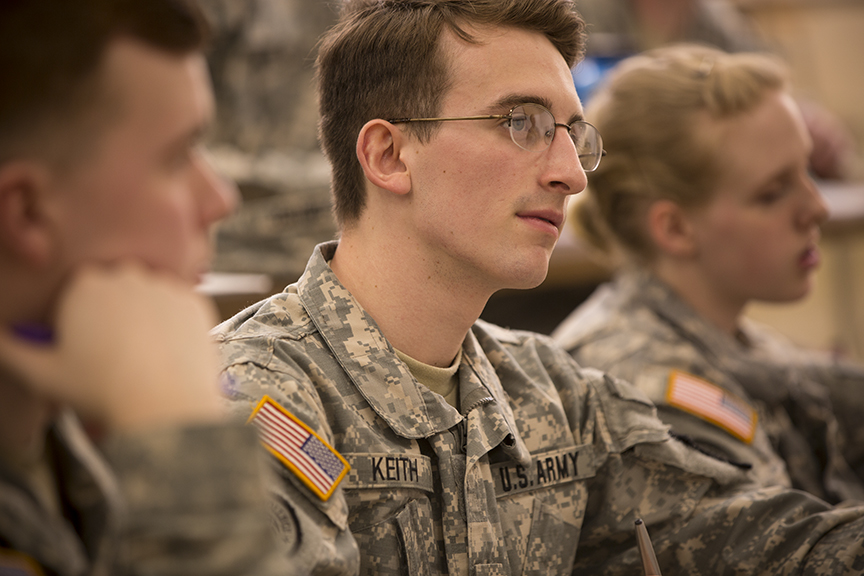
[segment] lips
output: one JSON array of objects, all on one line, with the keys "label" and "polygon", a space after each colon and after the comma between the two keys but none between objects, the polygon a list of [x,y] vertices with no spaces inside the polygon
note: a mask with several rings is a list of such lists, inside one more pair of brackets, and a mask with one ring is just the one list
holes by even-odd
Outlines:
[{"label": "lips", "polygon": [[818,249],[814,246],[810,246],[799,255],[798,261],[801,268],[810,269],[816,268],[819,264],[821,259]]},{"label": "lips", "polygon": [[522,212],[517,215],[521,218],[526,218],[544,221],[552,225],[560,231],[564,221],[564,217],[563,213],[553,209],[548,210],[539,210]]}]

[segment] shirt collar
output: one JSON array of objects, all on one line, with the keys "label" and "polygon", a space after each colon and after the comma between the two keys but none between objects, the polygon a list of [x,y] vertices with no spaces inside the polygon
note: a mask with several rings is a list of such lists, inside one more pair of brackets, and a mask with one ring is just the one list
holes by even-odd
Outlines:
[{"label": "shirt collar", "polygon": [[318,245],[297,285],[298,295],[306,311],[329,348],[371,407],[399,435],[408,438],[423,438],[450,428],[462,420],[461,415],[441,398],[417,382],[406,366],[397,356],[375,321],[362,307],[334,274],[328,263],[335,253],[338,243],[334,241]]},{"label": "shirt collar", "polygon": [[297,285],[298,295],[307,313],[332,352],[371,407],[398,435],[408,438],[424,438],[451,428],[460,422],[474,408],[482,406],[485,419],[496,421],[501,432],[491,435],[505,437],[511,433],[520,456],[527,453],[518,435],[514,417],[496,373],[473,332],[469,331],[463,344],[463,352],[459,372],[462,415],[442,398],[418,382],[399,358],[373,318],[367,313],[335,275],[329,265],[338,245],[337,240],[318,245]]}]

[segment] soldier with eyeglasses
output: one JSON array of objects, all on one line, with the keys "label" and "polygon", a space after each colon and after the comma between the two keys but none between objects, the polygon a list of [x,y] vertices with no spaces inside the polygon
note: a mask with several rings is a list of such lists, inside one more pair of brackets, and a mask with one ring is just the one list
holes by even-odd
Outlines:
[{"label": "soldier with eyeglasses", "polygon": [[233,413],[259,429],[278,481],[272,486],[274,526],[298,543],[294,550],[298,569],[315,574],[507,575],[512,574],[641,574],[634,519],[647,523],[664,574],[854,573],[863,560],[864,507],[835,510],[813,496],[782,490],[753,491],[748,470],[702,453],[670,435],[647,397],[629,384],[578,365],[547,337],[497,327],[477,319],[491,295],[502,288],[532,288],[543,280],[563,223],[568,198],[586,188],[586,171],[596,168],[604,151],[599,134],[586,120],[570,72],[583,50],[583,23],[568,0],[365,0],[346,3],[339,23],[323,38],[317,60],[321,144],[332,165],[332,192],[341,238],[318,246],[299,281],[219,326],[225,390]]}]

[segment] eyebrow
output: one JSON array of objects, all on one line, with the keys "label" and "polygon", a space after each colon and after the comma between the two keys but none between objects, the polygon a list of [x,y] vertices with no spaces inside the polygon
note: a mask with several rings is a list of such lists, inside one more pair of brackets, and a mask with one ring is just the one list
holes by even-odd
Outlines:
[{"label": "eyebrow", "polygon": [[[510,94],[500,99],[490,106],[489,111],[509,110],[515,106],[528,103],[541,105],[551,111],[553,107],[551,101],[547,98],[534,94]],[[584,116],[580,113],[574,113],[569,119],[568,124],[577,121],[584,121]]]},{"label": "eyebrow", "polygon": [[193,147],[204,140],[206,134],[211,128],[211,123],[208,121],[204,121],[192,127],[187,131],[177,137],[168,144],[166,148],[171,153],[191,147]]},{"label": "eyebrow", "polygon": [[763,179],[759,187],[760,189],[779,183],[785,183],[785,182],[795,178],[798,169],[796,166],[788,165],[778,169],[767,177]]}]

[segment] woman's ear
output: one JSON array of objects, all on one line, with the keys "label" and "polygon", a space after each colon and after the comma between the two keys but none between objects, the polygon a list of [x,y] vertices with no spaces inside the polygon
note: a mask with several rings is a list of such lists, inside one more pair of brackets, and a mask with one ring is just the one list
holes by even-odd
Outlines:
[{"label": "woman's ear", "polygon": [[693,225],[686,212],[677,204],[670,200],[662,199],[654,202],[648,209],[648,230],[650,237],[654,243],[658,252],[671,256],[681,258],[691,257],[697,253],[697,245]]},{"label": "woman's ear", "polygon": [[366,177],[373,185],[397,194],[407,194],[411,189],[411,180],[409,171],[401,156],[404,139],[401,130],[392,124],[382,119],[376,119],[368,122],[363,126],[358,137],[356,152]]},{"label": "woman's ear", "polygon": [[44,202],[46,190],[50,183],[49,170],[39,162],[26,160],[14,160],[0,165],[0,249],[10,258],[19,260],[28,265],[40,267],[45,265],[51,257],[52,243],[49,223],[45,217]]}]

